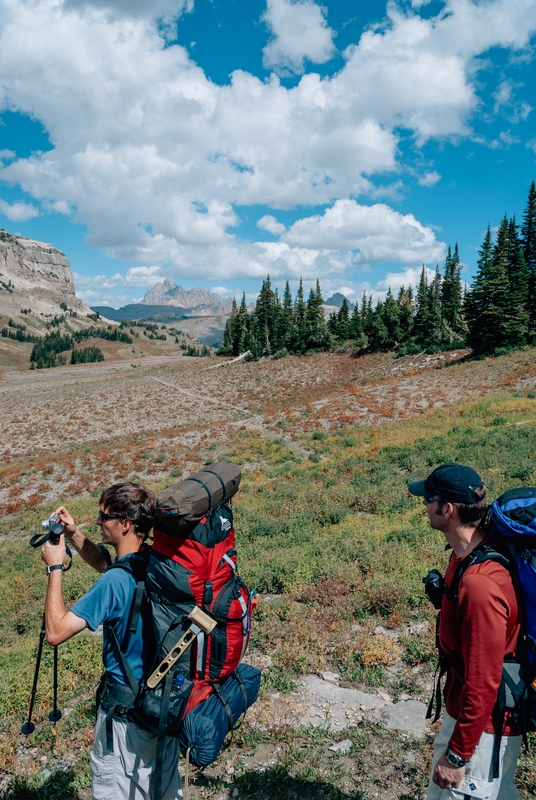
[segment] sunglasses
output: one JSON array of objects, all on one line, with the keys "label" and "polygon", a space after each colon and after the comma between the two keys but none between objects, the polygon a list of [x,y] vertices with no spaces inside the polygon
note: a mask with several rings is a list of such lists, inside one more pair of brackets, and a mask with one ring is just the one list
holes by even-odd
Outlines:
[{"label": "sunglasses", "polygon": [[424,496],[424,501],[427,505],[433,502],[437,502],[441,503],[442,502],[440,498],[431,496]]},{"label": "sunglasses", "polygon": [[122,515],[105,513],[106,512],[101,511],[100,510],[96,520],[97,523],[102,522],[104,522],[111,519],[125,519]]}]

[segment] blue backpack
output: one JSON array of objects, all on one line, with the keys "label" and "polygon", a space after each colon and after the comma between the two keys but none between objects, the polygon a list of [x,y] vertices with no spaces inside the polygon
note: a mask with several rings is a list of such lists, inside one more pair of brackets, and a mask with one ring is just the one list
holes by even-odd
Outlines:
[{"label": "blue backpack", "polygon": [[492,540],[507,557],[516,586],[518,597],[522,604],[523,612],[523,657],[529,668],[531,681],[535,679],[536,667],[536,488],[525,487],[507,491],[494,501],[489,512],[487,529]]}]

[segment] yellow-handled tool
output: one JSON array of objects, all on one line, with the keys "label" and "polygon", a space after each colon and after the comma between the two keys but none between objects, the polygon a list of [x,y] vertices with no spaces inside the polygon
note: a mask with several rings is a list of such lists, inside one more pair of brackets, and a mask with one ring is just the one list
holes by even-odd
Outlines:
[{"label": "yellow-handled tool", "polygon": [[208,635],[216,626],[217,622],[213,619],[200,608],[197,605],[188,616],[192,623],[188,629],[181,638],[164,659],[153,672],[147,681],[147,687],[152,689],[156,687],[160,681],[194,641],[199,633],[203,632]]}]

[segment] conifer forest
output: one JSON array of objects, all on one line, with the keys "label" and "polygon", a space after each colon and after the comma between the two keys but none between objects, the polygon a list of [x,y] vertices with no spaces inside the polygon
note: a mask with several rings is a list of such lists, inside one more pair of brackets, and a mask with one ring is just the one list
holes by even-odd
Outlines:
[{"label": "conifer forest", "polygon": [[345,297],[339,310],[325,322],[321,287],[318,280],[305,299],[302,280],[293,299],[288,280],[282,298],[272,288],[269,276],[264,280],[253,311],[248,310],[244,294],[239,306],[234,300],[231,317],[227,322],[220,354],[238,355],[249,350],[255,359],[265,355],[280,357],[287,353],[300,354],[350,345],[356,353],[395,350],[401,355],[469,347],[475,355],[498,355],[536,342],[536,186],[533,180],[521,224],[505,214],[494,237],[489,224],[479,253],[476,276],[469,287],[462,282],[458,245],[449,247],[442,272],[438,264],[433,279],[423,265],[417,289],[402,286],[395,297],[389,288],[385,299],[375,302],[366,292],[352,310]]}]

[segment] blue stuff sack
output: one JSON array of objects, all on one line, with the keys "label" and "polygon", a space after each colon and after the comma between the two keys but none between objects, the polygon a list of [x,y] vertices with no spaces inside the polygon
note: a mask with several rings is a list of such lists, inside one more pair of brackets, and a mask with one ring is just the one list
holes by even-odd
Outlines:
[{"label": "blue stuff sack", "polygon": [[204,768],[216,760],[226,737],[242,715],[257,699],[260,687],[261,671],[249,665],[241,664],[223,685],[214,685],[214,693],[189,712],[183,721],[179,738],[179,747],[184,757],[189,749],[189,761],[196,766]]},{"label": "blue stuff sack", "polygon": [[524,634],[528,663],[532,668],[536,668],[536,487],[524,487],[506,492],[494,501],[490,510],[490,521],[493,526],[492,535],[503,537],[516,580],[518,592],[522,601],[524,614]]}]

